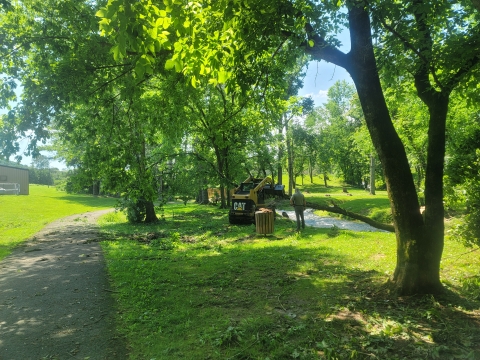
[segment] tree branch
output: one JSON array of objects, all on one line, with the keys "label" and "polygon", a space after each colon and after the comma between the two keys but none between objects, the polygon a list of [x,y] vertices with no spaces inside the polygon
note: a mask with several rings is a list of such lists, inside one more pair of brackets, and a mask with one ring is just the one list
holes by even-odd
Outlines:
[{"label": "tree branch", "polygon": [[313,27],[310,23],[305,24],[305,29],[307,36],[309,40],[313,40],[315,46],[311,47],[307,44],[305,52],[310,55],[316,60],[324,60],[332,63],[346,69],[348,72],[349,64],[349,56],[326,42],[325,39],[316,33]]},{"label": "tree branch", "polygon": [[478,65],[480,61],[480,58],[477,54],[473,59],[470,59],[464,62],[463,66],[450,78],[446,85],[447,90],[450,91],[459,83],[462,77],[466,74],[473,68]]},{"label": "tree branch", "polygon": [[306,205],[308,207],[317,210],[321,210],[325,211],[344,215],[354,219],[362,221],[375,228],[390,232],[396,232],[393,225],[381,223],[374,220],[365,216],[355,213],[346,210],[337,206],[333,206],[321,205],[309,202],[307,202]]},{"label": "tree branch", "polygon": [[110,80],[104,83],[97,88],[92,92],[88,95],[92,95],[101,89],[105,87],[109,84],[120,78],[130,72],[132,70],[131,68],[121,73],[117,76]]},{"label": "tree branch", "polygon": [[[377,18],[383,26],[386,29],[399,39],[400,39],[403,44],[413,52],[426,64],[430,64],[429,60],[418,50],[414,47],[412,43],[407,40],[404,36],[397,31],[396,31],[394,27],[389,25],[386,23],[384,18]],[[441,88],[442,88],[441,83],[438,78],[436,74],[435,68],[432,66],[428,66],[430,67],[430,71],[434,79],[436,84]]]},{"label": "tree branch", "polygon": [[119,67],[130,66],[133,64],[129,63],[123,63],[125,64],[121,64],[107,65],[95,67],[96,66],[88,66],[87,64],[86,69],[89,70],[93,70],[95,71],[103,69],[114,68]]}]

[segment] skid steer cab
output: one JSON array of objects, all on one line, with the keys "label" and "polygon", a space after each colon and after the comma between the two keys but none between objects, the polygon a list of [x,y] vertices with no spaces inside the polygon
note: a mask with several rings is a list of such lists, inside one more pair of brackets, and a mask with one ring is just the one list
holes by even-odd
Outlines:
[{"label": "skid steer cab", "polygon": [[278,197],[284,197],[285,193],[284,189],[284,185],[274,185],[272,179],[268,177],[261,179],[249,177],[236,188],[232,190],[231,201],[231,208],[229,212],[229,221],[231,224],[248,223],[255,223],[255,212],[264,207],[266,207],[265,203],[267,198]]}]

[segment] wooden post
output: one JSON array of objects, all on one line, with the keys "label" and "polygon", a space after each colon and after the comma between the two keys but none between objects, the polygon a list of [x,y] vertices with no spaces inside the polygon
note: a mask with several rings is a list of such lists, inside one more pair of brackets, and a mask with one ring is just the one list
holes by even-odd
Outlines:
[{"label": "wooden post", "polygon": [[260,211],[256,211],[255,213],[255,217],[256,231],[258,234],[270,234],[274,232],[274,212],[270,209],[261,209]]}]

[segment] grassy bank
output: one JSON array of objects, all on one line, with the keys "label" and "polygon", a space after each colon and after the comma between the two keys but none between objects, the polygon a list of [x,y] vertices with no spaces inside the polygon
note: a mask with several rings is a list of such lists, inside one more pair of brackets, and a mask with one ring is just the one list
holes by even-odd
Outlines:
[{"label": "grassy bank", "polygon": [[114,207],[115,200],[110,198],[96,197],[85,195],[73,195],[57,190],[53,187],[32,184],[30,187],[30,195],[22,195],[18,196],[10,195],[4,195],[0,196],[0,207],[2,210],[0,220],[0,259],[8,255],[13,247],[29,238],[47,224],[57,219],[74,214]]},{"label": "grassy bank", "polygon": [[[297,235],[290,220],[276,219],[274,236],[256,236],[253,226],[230,226],[225,211],[209,206],[170,204],[165,209],[165,220],[157,225],[131,227],[120,214],[109,214],[102,219],[102,227],[107,240],[102,242],[119,309],[119,325],[128,341],[132,359],[407,359],[474,358],[480,356],[479,302],[480,282],[477,277],[480,264],[478,256],[451,239],[447,239],[442,266],[442,279],[449,293],[442,297],[427,296],[397,299],[388,295],[382,286],[395,267],[395,238],[393,234],[377,232],[370,233],[309,228]],[[348,199],[340,192],[335,200],[356,201],[359,209],[367,209],[372,198],[365,195],[364,202]],[[323,202],[324,191],[310,189],[307,196]],[[332,195],[339,191],[331,188]]]}]

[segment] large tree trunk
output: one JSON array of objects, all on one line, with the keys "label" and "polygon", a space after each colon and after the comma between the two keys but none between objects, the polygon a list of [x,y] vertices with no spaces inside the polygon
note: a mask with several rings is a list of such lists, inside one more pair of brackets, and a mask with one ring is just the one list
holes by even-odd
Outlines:
[{"label": "large tree trunk", "polygon": [[[412,174],[408,162],[404,147],[394,128],[386,106],[377,71],[370,34],[370,23],[367,10],[353,6],[350,10],[350,20],[352,43],[351,55],[355,60],[351,62],[350,72],[357,88],[367,124],[371,137],[384,169],[388,193],[391,202],[393,219],[396,228],[397,246],[397,263],[393,278],[399,294],[430,293],[441,291],[440,277],[438,272],[443,246],[443,226],[435,222],[441,229],[426,229],[420,212],[418,200]],[[437,171],[431,173],[431,180],[435,185],[435,189],[430,186],[426,187],[426,192],[430,193],[430,197],[442,197],[442,190],[438,188],[438,175],[441,183],[443,172],[443,166],[441,172]],[[442,243],[440,252],[435,244]],[[429,145],[429,156],[434,156]],[[434,216],[438,216],[438,208],[436,211]]]},{"label": "large tree trunk", "polygon": [[146,212],[145,223],[153,223],[158,221],[158,219],[156,216],[156,215],[154,207],[154,203],[151,201],[144,201],[145,208]]},{"label": "large tree trunk", "polygon": [[145,208],[146,214],[144,222],[147,223],[153,223],[158,221],[155,211],[153,200],[155,192],[153,191],[149,192],[148,189],[145,189],[147,183],[152,185],[152,191],[154,188],[154,180],[152,174],[147,170],[146,163],[146,143],[143,138],[141,141],[141,150],[139,154],[138,161],[138,170],[139,168],[138,177],[144,181],[139,181],[139,185],[140,191],[142,195],[141,201]]},{"label": "large tree trunk", "polygon": [[[319,48],[311,50],[312,54],[319,59],[325,59],[343,67],[350,73],[357,89],[367,125],[374,145],[382,164],[387,186],[388,195],[390,200],[397,242],[397,265],[392,280],[399,295],[419,293],[435,293],[442,290],[439,274],[436,270],[440,265],[441,251],[434,245],[443,240],[443,229],[426,229],[421,215],[413,177],[408,162],[404,147],[392,123],[380,83],[373,48],[369,15],[363,5],[357,6],[350,4],[349,13],[351,44],[351,50],[349,54],[344,54],[335,49],[322,47],[326,45],[321,38],[317,37]],[[438,189],[432,189],[431,197],[439,196]],[[431,216],[438,216],[438,210],[434,209]]]},{"label": "large tree trunk", "polygon": [[[425,211],[424,215],[425,219],[424,234],[421,242],[418,243],[420,256],[420,260],[424,265],[420,275],[420,281],[427,285],[420,285],[426,287],[430,284],[431,279],[438,279],[438,283],[434,285],[439,290],[441,289],[440,278],[440,264],[444,246],[444,215],[443,192],[443,181],[445,146],[446,123],[448,108],[449,98],[448,94],[436,92],[424,100],[429,108],[430,117],[428,135],[427,161],[425,183]],[[428,292],[435,292],[434,288]]]},{"label": "large tree trunk", "polygon": [[[430,232],[425,228],[420,211],[416,190],[404,147],[394,128],[385,102],[378,75],[371,39],[369,15],[366,10],[360,7],[351,7],[350,12],[350,22],[352,43],[351,62],[348,70],[353,79],[357,89],[371,137],[384,169],[388,193],[391,203],[393,217],[396,230],[397,244],[397,263],[393,278],[399,294],[428,293],[434,293],[441,290],[439,272],[435,269],[439,269],[441,253],[438,257],[438,251],[432,251],[435,243],[439,241],[443,243],[443,228]],[[438,189],[431,189],[432,196],[438,196]]]}]

